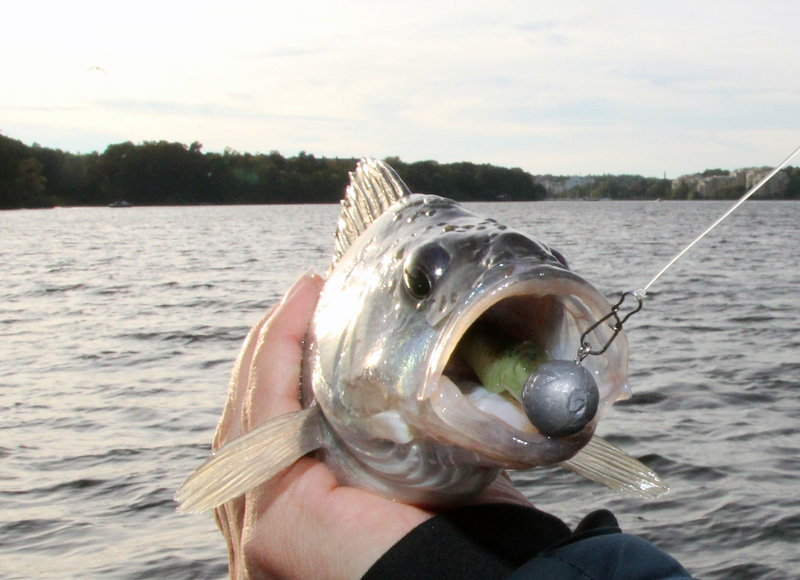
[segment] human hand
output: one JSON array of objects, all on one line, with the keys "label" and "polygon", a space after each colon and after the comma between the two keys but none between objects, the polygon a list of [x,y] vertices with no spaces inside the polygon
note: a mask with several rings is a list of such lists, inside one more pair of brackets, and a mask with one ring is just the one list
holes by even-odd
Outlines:
[{"label": "human hand", "polygon": [[[231,579],[295,578],[358,579],[394,544],[419,524],[433,516],[431,512],[384,498],[356,488],[339,486],[331,471],[318,460],[306,456],[279,475],[242,496],[226,503],[215,510],[215,517],[228,545]],[[248,334],[232,372],[227,402],[213,442],[214,449],[277,416],[300,410],[299,385],[304,337],[323,284],[321,276],[308,274],[301,277],[281,300]],[[529,504],[503,473],[476,501]]]}]

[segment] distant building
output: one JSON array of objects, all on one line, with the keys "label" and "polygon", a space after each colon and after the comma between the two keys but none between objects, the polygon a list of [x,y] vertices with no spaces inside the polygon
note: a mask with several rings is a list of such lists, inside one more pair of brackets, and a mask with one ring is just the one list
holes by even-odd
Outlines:
[{"label": "distant building", "polygon": [[[760,191],[760,194],[769,197],[783,197],[790,180],[786,172],[782,170],[775,175],[772,179],[765,184]],[[749,168],[751,169],[742,170],[745,174],[745,186],[748,190],[756,185],[773,170],[770,168]]]},{"label": "distant building", "polygon": [[[715,175],[705,176],[701,174],[685,175],[672,181],[672,191],[683,189],[690,198],[698,198],[703,199],[714,198],[723,187],[732,186],[739,186],[747,190],[755,185],[770,172],[771,168],[745,168],[731,171],[726,175]],[[765,197],[782,197],[790,180],[785,172],[781,171],[774,178],[764,185],[760,193]]]},{"label": "distant building", "polygon": [[544,175],[535,177],[534,181],[544,187],[549,197],[563,198],[571,196],[569,192],[580,187],[591,184],[595,181],[595,177],[589,176],[560,176]]}]

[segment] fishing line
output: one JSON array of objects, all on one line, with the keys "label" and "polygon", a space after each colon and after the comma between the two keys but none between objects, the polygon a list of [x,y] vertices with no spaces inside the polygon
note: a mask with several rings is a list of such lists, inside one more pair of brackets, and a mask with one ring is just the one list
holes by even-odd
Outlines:
[{"label": "fishing line", "polygon": [[798,147],[780,164],[748,191],[727,211],[702,233],[665,265],[644,287],[641,287],[634,292],[634,295],[641,298],[645,297],[648,289],[676,262],[709,233],[728,217],[780,171],[786,167],[789,163],[800,151],[800,147]]},{"label": "fishing line", "polygon": [[[623,292],[620,299],[612,308],[610,313],[596,322],[585,331],[581,338],[576,361],[580,362],[589,355],[599,355],[604,353],[622,329],[622,325],[632,315],[642,309],[643,301],[652,285],[670,268],[707,235],[726,219],[754,194],[790,163],[792,159],[800,153],[800,147],[798,147],[766,176],[750,189],[720,217],[669,261],[648,283],[634,291]],[[602,323],[611,318],[615,319],[611,325],[612,335],[602,347],[594,350],[585,338]],[[634,298],[638,303],[636,307],[620,319],[619,311],[628,295]]]}]

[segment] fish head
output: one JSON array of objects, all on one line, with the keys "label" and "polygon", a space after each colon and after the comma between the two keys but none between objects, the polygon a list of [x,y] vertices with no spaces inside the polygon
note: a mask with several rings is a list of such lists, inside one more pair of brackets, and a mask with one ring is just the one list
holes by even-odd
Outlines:
[{"label": "fish head", "polygon": [[[340,479],[414,502],[426,492],[424,503],[444,487],[457,494],[478,492],[500,468],[525,469],[562,462],[576,454],[591,438],[600,417],[610,404],[627,395],[627,341],[621,332],[602,356],[590,356],[582,363],[597,383],[599,397],[598,412],[579,432],[559,437],[542,434],[534,427],[518,400],[485,390],[459,352],[458,344],[475,323],[515,340],[533,342],[555,360],[575,360],[583,332],[611,311],[611,305],[594,287],[569,269],[563,256],[528,235],[471,212],[452,200],[432,195],[412,194],[402,189],[396,199],[383,202],[386,207],[361,210],[377,214],[351,231],[328,276],[311,325],[304,371],[305,402],[320,404],[331,434],[326,457]],[[614,331],[601,324],[592,334],[593,340],[605,345]],[[414,487],[416,491],[405,494],[403,488]]]},{"label": "fish head", "polygon": [[[604,355],[587,357],[581,362],[598,387],[598,410],[579,431],[559,436],[541,432],[531,421],[522,404],[511,397],[490,391],[481,384],[461,354],[460,343],[473,326],[479,325],[488,336],[509,336],[519,343],[532,343],[545,352],[549,361],[576,361],[585,331],[611,312],[611,306],[602,294],[584,279],[570,271],[562,255],[529,236],[498,224],[489,227],[497,233],[477,242],[479,260],[462,262],[452,271],[453,279],[442,276],[440,283],[443,287],[464,285],[463,292],[449,291],[453,305],[442,317],[434,304],[430,305],[428,322],[435,320],[439,331],[432,341],[427,362],[427,373],[417,397],[421,406],[435,415],[443,429],[437,433],[463,447],[473,449],[483,462],[511,469],[528,469],[532,467],[560,463],[575,455],[592,437],[599,419],[613,402],[631,396],[627,378],[627,339],[622,331],[612,340],[614,332],[610,325],[600,325],[587,336],[591,344],[604,345],[611,341]],[[436,422],[432,420],[427,428],[432,430]]]}]

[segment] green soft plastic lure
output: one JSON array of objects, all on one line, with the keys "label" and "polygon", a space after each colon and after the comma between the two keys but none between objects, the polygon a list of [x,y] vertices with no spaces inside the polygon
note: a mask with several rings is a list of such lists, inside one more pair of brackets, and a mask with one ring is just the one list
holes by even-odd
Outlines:
[{"label": "green soft plastic lure", "polygon": [[523,389],[537,367],[548,360],[548,355],[542,347],[531,341],[515,341],[511,336],[498,334],[496,329],[490,330],[479,325],[474,325],[465,335],[460,342],[459,347],[461,355],[471,367],[486,390],[499,394],[509,394],[521,403]]},{"label": "green soft plastic lure", "polygon": [[598,409],[599,395],[597,384],[587,369],[576,361],[558,360],[548,360],[548,354],[541,346],[531,341],[515,341],[512,337],[476,324],[466,332],[459,346],[461,355],[475,373],[485,389],[493,393],[511,396],[520,402],[531,424],[543,435],[555,437],[569,436],[581,432],[595,417]]}]

